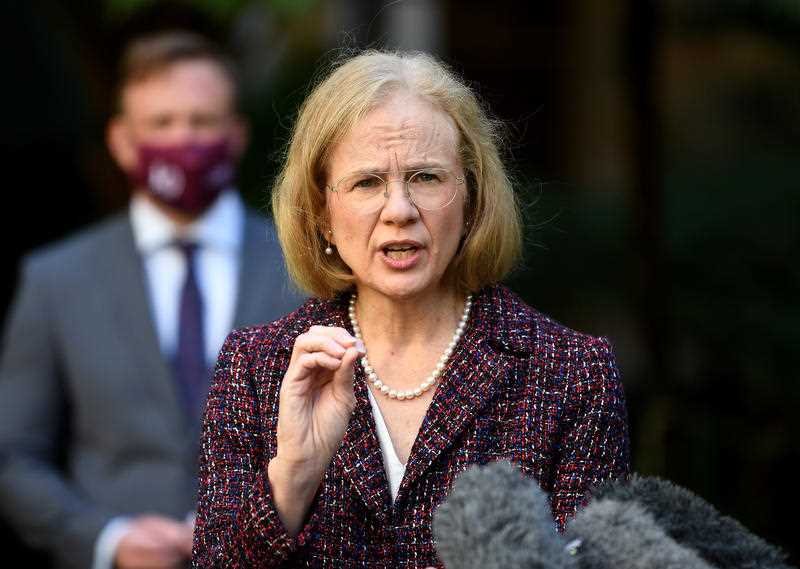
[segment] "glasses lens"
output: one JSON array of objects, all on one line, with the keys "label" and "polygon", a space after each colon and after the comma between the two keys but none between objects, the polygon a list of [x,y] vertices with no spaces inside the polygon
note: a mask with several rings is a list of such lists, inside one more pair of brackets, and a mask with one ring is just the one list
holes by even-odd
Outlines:
[{"label": "glasses lens", "polygon": [[457,191],[457,185],[454,176],[445,169],[432,168],[415,172],[408,180],[408,187],[412,200],[418,207],[428,210],[439,209],[449,204],[455,196]]},{"label": "glasses lens", "polygon": [[386,183],[379,175],[366,173],[355,173],[339,180],[335,187],[336,194],[342,205],[351,211],[358,213],[374,212],[380,209],[384,203]]}]

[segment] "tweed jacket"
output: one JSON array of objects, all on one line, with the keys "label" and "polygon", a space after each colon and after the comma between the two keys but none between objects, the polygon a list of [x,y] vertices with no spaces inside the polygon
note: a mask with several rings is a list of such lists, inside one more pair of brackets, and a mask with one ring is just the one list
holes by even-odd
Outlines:
[{"label": "tweed jacket", "polygon": [[585,500],[588,488],[600,481],[629,474],[629,444],[624,396],[609,342],[570,330],[528,306],[506,287],[494,286],[476,293],[469,323],[442,376],[413,446],[396,500],[392,503],[361,363],[354,370],[356,405],[342,443],[325,473],[305,525],[297,537],[288,536],[274,507],[266,474],[268,461],[276,454],[276,432],[280,383],[287,368],[295,338],[314,324],[350,328],[346,297],[330,301],[312,299],[289,315],[266,326],[245,328],[231,333],[222,350],[207,404],[201,450],[199,506],[194,539],[193,566],[197,568],[230,568],[259,567],[380,568],[442,566],[436,556],[431,529],[432,512],[444,500],[456,476],[472,464],[508,459],[537,480],[550,495],[552,508],[559,530]]}]

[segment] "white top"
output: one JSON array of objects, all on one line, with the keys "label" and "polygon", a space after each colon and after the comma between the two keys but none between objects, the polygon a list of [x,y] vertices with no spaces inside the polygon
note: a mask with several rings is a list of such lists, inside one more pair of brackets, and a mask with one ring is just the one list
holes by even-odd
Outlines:
[{"label": "white top", "polygon": [[401,462],[397,455],[378,404],[369,388],[367,388],[370,402],[375,420],[379,442],[383,458],[384,466],[389,484],[391,496],[393,503],[396,497],[407,466]]}]

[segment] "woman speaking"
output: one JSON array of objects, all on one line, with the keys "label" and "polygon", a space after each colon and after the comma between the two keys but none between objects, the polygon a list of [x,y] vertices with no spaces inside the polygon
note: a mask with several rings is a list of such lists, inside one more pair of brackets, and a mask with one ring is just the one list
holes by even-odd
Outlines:
[{"label": "woman speaking", "polygon": [[517,262],[521,247],[521,222],[512,187],[497,150],[498,128],[463,82],[432,57],[370,51],[345,61],[315,88],[301,108],[273,196],[274,216],[290,273],[298,285],[314,296],[296,311],[270,324],[233,332],[222,349],[207,404],[201,455],[200,489],[193,562],[195,567],[420,567],[438,565],[431,530],[432,512],[445,498],[456,476],[470,465],[508,458],[551,494],[553,513],[560,528],[582,503],[591,484],[629,472],[629,450],[624,399],[611,349],[607,341],[572,331],[531,308],[499,282]]}]

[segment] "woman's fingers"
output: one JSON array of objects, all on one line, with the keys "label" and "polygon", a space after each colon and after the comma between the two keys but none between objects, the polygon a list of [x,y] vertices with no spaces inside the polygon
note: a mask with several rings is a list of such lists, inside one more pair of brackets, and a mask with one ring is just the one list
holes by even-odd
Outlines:
[{"label": "woman's fingers", "polygon": [[357,339],[349,333],[346,329],[339,327],[320,326],[316,325],[309,328],[309,333],[323,335],[328,337],[339,343],[339,344],[345,348],[356,345]]},{"label": "woman's fingers", "polygon": [[[341,368],[344,360],[346,359],[346,371],[342,379],[352,378],[354,361],[359,355],[364,353],[363,344],[342,328],[318,326],[313,326],[307,331],[296,338],[293,351],[291,368],[296,371],[290,375],[299,381],[317,368],[335,372]],[[348,351],[353,352],[348,356]]]},{"label": "woman's fingers", "polygon": [[331,337],[317,333],[308,332],[298,336],[295,342],[295,351],[299,351],[303,353],[323,352],[340,359],[344,354],[347,347],[342,345]]},{"label": "woman's fingers", "polygon": [[308,463],[313,471],[319,463],[323,472],[344,434],[355,403],[353,384],[353,375],[356,359],[365,352],[362,348],[357,350],[355,339],[342,329],[315,327],[296,339],[289,370],[285,373],[281,389],[278,428],[278,456],[288,463]]},{"label": "woman's fingers", "polygon": [[352,382],[355,360],[365,353],[363,343],[352,336],[344,328],[313,326],[309,331],[297,337],[294,347],[290,368],[291,372],[287,374],[286,378],[291,380],[284,385],[288,385],[297,382],[303,382],[316,376],[316,371],[334,372],[330,375],[318,376],[322,384],[332,380],[336,383],[337,389],[343,389],[352,394]]},{"label": "woman's fingers", "polygon": [[324,352],[334,357],[341,358],[344,354],[347,348],[358,344],[363,346],[359,341],[342,328],[338,328],[317,326],[313,326],[308,332],[302,334],[295,339],[294,353],[303,352],[309,353],[316,352]]},{"label": "woman's fingers", "polygon": [[333,380],[337,387],[351,391],[352,391],[352,387],[354,367],[356,359],[361,356],[364,352],[359,350],[354,347],[349,347],[341,360],[341,365],[334,374]]},{"label": "woman's fingers", "polygon": [[323,352],[315,352],[311,353],[305,353],[298,357],[297,363],[300,367],[306,370],[312,370],[318,367],[321,367],[333,371],[338,370],[342,364],[342,360]]}]

